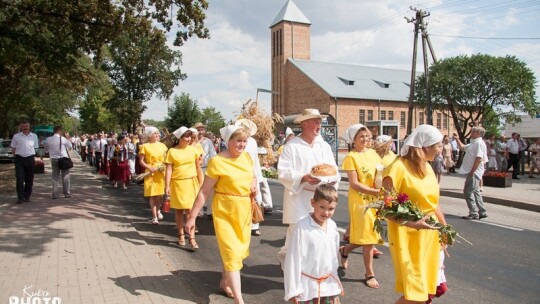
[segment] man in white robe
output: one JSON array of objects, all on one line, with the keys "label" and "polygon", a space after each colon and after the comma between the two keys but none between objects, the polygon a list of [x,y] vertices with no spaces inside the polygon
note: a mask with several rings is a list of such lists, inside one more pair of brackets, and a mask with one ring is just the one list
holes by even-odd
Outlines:
[{"label": "man in white robe", "polygon": [[306,109],[302,113],[294,122],[300,124],[302,131],[300,135],[291,140],[285,145],[278,164],[278,180],[285,186],[283,200],[283,223],[289,225],[285,241],[285,245],[279,250],[278,257],[281,265],[284,264],[285,257],[295,225],[298,221],[313,211],[310,201],[317,185],[321,183],[320,179],[312,176],[310,172],[313,167],[317,165],[328,164],[336,168],[336,175],[328,178],[324,182],[332,183],[336,189],[341,178],[338,169],[333,152],[329,144],[324,141],[320,134],[322,123],[322,117],[317,109]]}]

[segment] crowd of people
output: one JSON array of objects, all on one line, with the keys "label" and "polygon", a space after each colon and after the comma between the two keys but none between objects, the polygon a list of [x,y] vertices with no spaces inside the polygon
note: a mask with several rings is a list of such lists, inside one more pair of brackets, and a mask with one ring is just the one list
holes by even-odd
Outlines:
[{"label": "crowd of people", "polygon": [[[336,224],[331,218],[338,204],[337,190],[341,177],[332,149],[321,137],[322,116],[317,109],[306,109],[293,121],[302,128],[297,136],[287,127],[285,142],[278,152],[277,174],[279,182],[284,186],[283,205],[283,223],[288,225],[284,245],[276,254],[283,271],[285,286],[285,300],[294,303],[340,303],[339,297],[344,291],[337,273],[338,267],[348,270],[348,255],[359,247],[363,250],[365,286],[376,289],[382,287],[376,279],[374,258],[383,254],[374,246],[381,243],[382,237],[375,228],[376,211],[365,208],[382,194],[405,193],[426,216],[414,222],[388,217],[388,241],[395,274],[395,290],[402,294],[395,303],[431,303],[432,298],[444,294],[447,289],[444,274],[444,245],[440,244],[435,226],[427,220],[433,214],[439,224],[446,225],[445,216],[439,204],[439,167],[446,167],[449,172],[454,172],[457,150],[466,152],[458,173],[467,174],[464,190],[470,213],[465,219],[479,219],[487,216],[479,191],[484,166],[499,165],[499,161],[490,162],[491,150],[487,148],[505,145],[503,149],[513,167],[521,149],[518,137],[497,142],[484,141],[484,128],[473,126],[470,144],[463,144],[455,134],[451,140],[431,125],[420,125],[405,140],[399,151],[393,151],[394,143],[392,137],[385,135],[373,137],[369,129],[359,123],[351,126],[345,131],[345,138],[351,149],[343,161],[342,170],[346,172],[349,182],[348,202],[349,224],[343,238],[347,245],[341,246]],[[198,249],[196,220],[205,212],[212,218],[223,269],[220,285],[221,290],[236,303],[243,303],[240,272],[249,253],[250,237],[260,235],[259,225],[252,222],[253,202],[271,213],[272,203],[267,181],[261,174],[261,166],[256,142],[253,138],[258,127],[249,119],[239,119],[235,124],[221,128],[220,135],[224,146],[208,137],[204,124],[198,123],[190,128],[183,126],[172,133],[174,142],[170,147],[161,142],[161,132],[153,127],[147,127],[142,135],[100,133],[77,138],[64,133],[61,127],[55,127],[53,136],[46,139],[45,147],[51,158],[53,181],[53,200],[60,197],[60,178],[62,181],[64,198],[70,198],[69,169],[58,164],[69,157],[68,149],[76,149],[85,163],[92,167],[96,174],[107,175],[113,188],[125,189],[128,183],[139,180],[144,183],[144,197],[148,198],[153,224],[158,224],[163,218],[162,210],[174,208],[179,247],[189,245],[193,251]],[[13,138],[12,146],[16,155],[17,189],[20,203],[30,200],[33,176],[28,171],[38,146],[37,137],[30,132],[28,122],[22,122],[20,132]],[[539,139],[528,148],[536,162],[540,143]],[[313,169],[319,166],[325,166],[332,169],[329,174],[317,175]],[[504,166],[494,169],[506,170]]]}]

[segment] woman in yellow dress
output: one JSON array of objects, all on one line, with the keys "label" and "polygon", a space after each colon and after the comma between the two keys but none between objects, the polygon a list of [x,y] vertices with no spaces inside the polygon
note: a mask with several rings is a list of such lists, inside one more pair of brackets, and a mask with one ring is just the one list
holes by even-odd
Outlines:
[{"label": "woman in yellow dress", "polygon": [[[396,281],[395,286],[396,291],[404,294],[395,303],[425,303],[428,299],[428,294],[435,294],[437,285],[440,251],[441,247],[437,231],[426,222],[429,215],[415,222],[399,220],[388,218],[388,240],[394,267]],[[438,129],[430,125],[420,125],[408,136],[401,149],[400,155],[385,171],[383,186],[386,190],[406,194],[424,213],[435,214],[439,222],[446,226],[444,215],[439,204],[439,185],[431,166],[428,162],[434,158],[440,151],[442,147],[442,135]]]},{"label": "woman in yellow dress", "polygon": [[373,149],[367,148],[371,137],[371,132],[364,126],[355,129],[353,140],[353,149],[348,153],[343,162],[343,168],[347,173],[349,180],[349,202],[350,244],[340,248],[343,268],[347,269],[347,258],[349,253],[356,248],[362,246],[363,248],[363,261],[364,259],[366,285],[371,288],[378,288],[379,284],[375,278],[373,267],[373,248],[381,239],[380,235],[374,229],[375,212],[371,209],[365,212],[366,205],[372,202],[363,199],[363,195],[377,195],[381,190],[374,188],[374,180],[376,172],[376,165],[381,163],[381,159]]},{"label": "woman in yellow dress", "polygon": [[[198,177],[197,173],[200,168],[199,159],[199,153],[194,147],[190,145],[191,139],[192,131],[185,127],[180,127],[174,134],[178,139],[175,147],[168,150],[165,161],[166,165],[165,192],[170,197],[170,207],[175,209],[175,220],[177,225],[178,235],[178,244],[183,247],[186,243],[185,241],[184,224],[184,214],[188,214],[193,205],[196,196],[199,191],[201,182]],[[193,251],[199,248],[195,238],[194,230],[189,236],[189,241]]]},{"label": "woman in yellow dress", "polygon": [[222,137],[228,144],[228,148],[209,161],[203,185],[197,197],[193,208],[186,224],[186,230],[191,231],[195,226],[195,220],[206,199],[213,190],[214,194],[212,203],[213,219],[217,241],[223,265],[223,272],[220,287],[227,296],[234,299],[234,303],[239,304],[244,303],[241,291],[240,271],[243,265],[243,261],[249,254],[249,247],[251,235],[251,225],[252,221],[250,196],[256,192],[256,180],[254,174],[253,163],[248,153],[244,151],[250,134],[243,128],[236,126],[226,126],[220,130]]},{"label": "woman in yellow dress", "polygon": [[164,167],[159,167],[163,165],[167,151],[167,146],[160,142],[160,134],[158,129],[154,127],[147,127],[145,130],[145,134],[147,135],[148,141],[140,146],[139,151],[139,161],[141,168],[145,169],[146,172],[152,172],[152,174],[145,177],[144,182],[144,196],[149,198],[152,215],[152,224],[157,224],[164,218],[159,209],[161,205],[163,196],[165,191],[165,182]]},{"label": "woman in yellow dress", "polygon": [[393,142],[391,137],[387,135],[381,135],[376,138],[376,139],[373,144],[373,148],[381,158],[383,166],[386,168],[397,158],[397,156],[391,149]]}]

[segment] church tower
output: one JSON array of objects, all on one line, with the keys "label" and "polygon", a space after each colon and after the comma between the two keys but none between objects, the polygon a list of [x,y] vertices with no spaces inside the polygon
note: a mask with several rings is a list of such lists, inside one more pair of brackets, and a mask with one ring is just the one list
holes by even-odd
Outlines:
[{"label": "church tower", "polygon": [[288,58],[310,60],[310,27],[311,23],[308,18],[304,15],[292,0],[288,0],[276,17],[270,26],[271,34],[271,65],[272,83],[271,85],[272,91],[280,93],[272,95],[272,112],[283,115],[287,113],[287,102],[294,102],[287,99],[288,94],[286,89],[287,75],[287,68],[291,69],[288,63]]}]

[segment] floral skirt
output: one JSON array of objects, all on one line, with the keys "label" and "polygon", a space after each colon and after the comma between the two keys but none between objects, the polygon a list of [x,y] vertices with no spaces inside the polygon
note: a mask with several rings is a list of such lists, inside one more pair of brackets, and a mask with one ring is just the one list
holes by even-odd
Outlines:
[{"label": "floral skirt", "polygon": [[340,304],[339,296],[337,295],[334,296],[322,297],[320,299],[314,298],[308,301],[300,301],[297,303],[306,304]]}]

